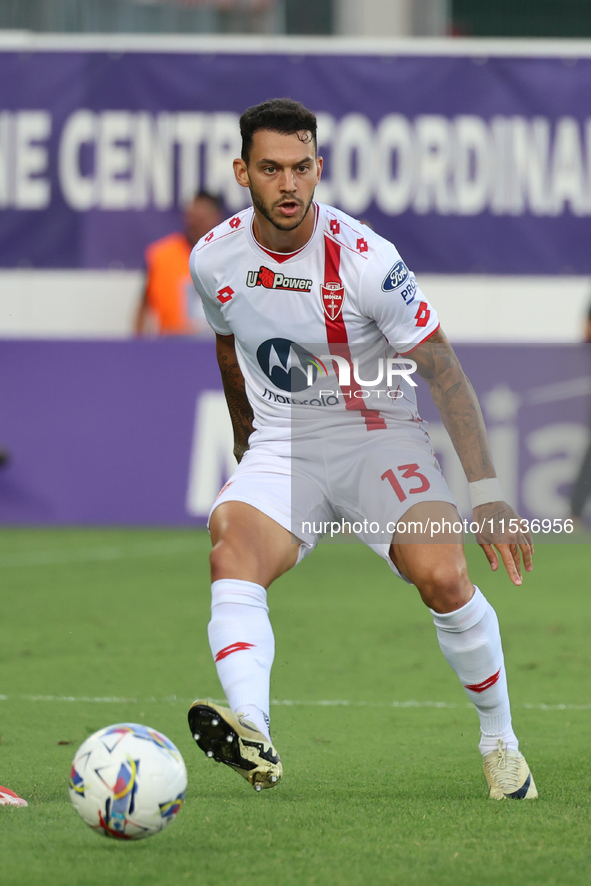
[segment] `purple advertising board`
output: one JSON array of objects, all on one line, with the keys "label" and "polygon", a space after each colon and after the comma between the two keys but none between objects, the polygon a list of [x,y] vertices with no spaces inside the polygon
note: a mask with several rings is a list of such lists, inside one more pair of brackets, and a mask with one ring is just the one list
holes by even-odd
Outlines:
[{"label": "purple advertising board", "polygon": [[[3,341],[0,345],[0,448],[8,448],[12,460],[0,470],[0,523],[7,525],[202,525],[218,491],[233,469],[232,436],[212,343],[183,340],[122,342],[61,342]],[[457,352],[478,393],[487,422],[493,455],[506,494],[525,518],[562,519],[568,516],[568,495],[588,439],[591,356],[585,346],[490,346],[458,345]],[[429,421],[433,443],[463,514],[470,514],[460,467],[424,384],[419,391],[420,414]]]},{"label": "purple advertising board", "polygon": [[146,244],[178,227],[182,205],[201,187],[223,195],[229,215],[248,203],[248,194],[233,181],[232,159],[240,153],[238,117],[245,108],[275,95],[289,95],[309,105],[319,116],[319,147],[326,163],[317,198],[368,222],[394,243],[413,270],[432,273],[591,274],[591,58],[576,58],[494,55],[482,52],[450,54],[353,53],[292,50],[228,52],[212,51],[0,51],[0,80],[3,84],[0,112],[0,263],[2,267],[69,268],[141,268]]}]

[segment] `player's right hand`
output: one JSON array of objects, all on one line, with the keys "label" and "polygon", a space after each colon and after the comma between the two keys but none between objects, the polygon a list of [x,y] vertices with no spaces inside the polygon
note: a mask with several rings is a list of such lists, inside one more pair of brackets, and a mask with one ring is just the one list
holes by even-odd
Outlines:
[{"label": "player's right hand", "polygon": [[498,570],[500,557],[512,582],[518,586],[522,584],[522,560],[525,571],[530,572],[533,568],[532,557],[535,551],[530,531],[521,531],[521,522],[519,516],[511,506],[505,502],[491,502],[477,506],[474,510],[473,519],[480,526],[475,539],[483,550],[494,572]]}]

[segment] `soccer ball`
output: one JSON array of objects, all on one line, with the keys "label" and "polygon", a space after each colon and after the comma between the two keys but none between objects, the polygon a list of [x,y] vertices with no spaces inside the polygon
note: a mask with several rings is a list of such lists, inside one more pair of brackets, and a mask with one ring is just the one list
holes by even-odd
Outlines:
[{"label": "soccer ball", "polygon": [[186,768],[180,752],[170,740],[155,730],[142,725],[126,723],[109,726],[91,735],[79,748],[72,763],[69,786],[70,796],[74,807],[86,824],[98,833],[123,840],[143,839],[161,831],[175,818],[183,803],[187,784]]}]

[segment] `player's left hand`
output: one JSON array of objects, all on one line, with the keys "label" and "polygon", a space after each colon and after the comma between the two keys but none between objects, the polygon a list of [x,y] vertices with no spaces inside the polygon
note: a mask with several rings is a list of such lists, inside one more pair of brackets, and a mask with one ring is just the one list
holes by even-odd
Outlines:
[{"label": "player's left hand", "polygon": [[479,530],[476,534],[476,540],[483,550],[494,572],[499,568],[499,555],[512,582],[516,585],[522,585],[522,558],[525,569],[528,573],[533,570],[532,557],[534,552],[533,541],[529,530],[525,531],[519,516],[511,506],[503,501],[481,504],[474,509],[473,521],[479,524]]}]

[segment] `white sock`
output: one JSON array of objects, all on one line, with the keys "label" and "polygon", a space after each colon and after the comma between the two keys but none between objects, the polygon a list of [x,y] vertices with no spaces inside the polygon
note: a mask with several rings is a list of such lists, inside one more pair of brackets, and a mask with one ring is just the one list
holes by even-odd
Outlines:
[{"label": "white sock", "polygon": [[265,588],[252,582],[232,579],[225,579],[212,582],[212,616],[208,628],[209,641],[220,681],[231,708],[235,711],[250,712],[250,720],[269,738],[270,676],[274,655],[274,636],[268,616],[267,596]]},{"label": "white sock", "polygon": [[256,726],[261,733],[270,741],[270,717],[254,705],[248,704],[241,706],[239,711],[246,719]]},{"label": "white sock", "polygon": [[439,644],[444,656],[459,678],[469,698],[475,706],[480,720],[481,734],[480,750],[483,755],[497,748],[499,737],[508,750],[518,750],[518,741],[511,726],[511,715],[503,653],[497,615],[479,589],[475,587],[475,593],[467,604],[454,612],[442,614],[431,611],[436,628]]},{"label": "white sock", "polygon": [[479,747],[480,753],[484,756],[489,753],[498,749],[498,741],[501,740],[503,747],[509,750],[518,750],[519,744],[511,725],[499,735],[487,735],[481,732]]}]

